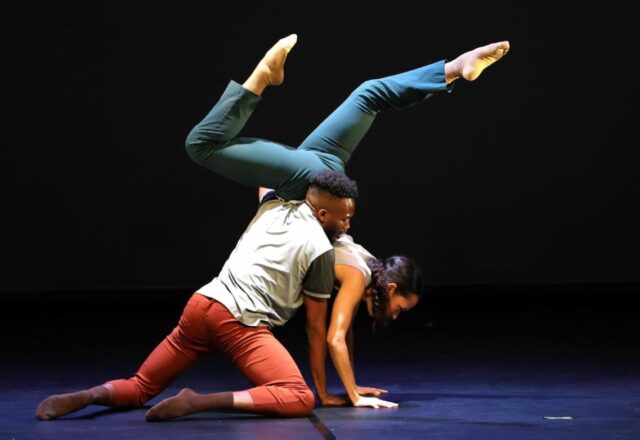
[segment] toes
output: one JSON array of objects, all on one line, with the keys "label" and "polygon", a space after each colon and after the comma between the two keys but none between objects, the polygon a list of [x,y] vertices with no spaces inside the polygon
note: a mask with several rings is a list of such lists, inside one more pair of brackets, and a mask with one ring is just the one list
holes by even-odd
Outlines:
[{"label": "toes", "polygon": [[280,40],[284,47],[287,53],[291,50],[296,43],[297,41],[297,36],[296,34],[292,34]]},{"label": "toes", "polygon": [[152,408],[146,412],[146,420],[149,421],[155,421],[159,420],[158,416],[157,415],[155,410],[154,412],[154,408]]}]

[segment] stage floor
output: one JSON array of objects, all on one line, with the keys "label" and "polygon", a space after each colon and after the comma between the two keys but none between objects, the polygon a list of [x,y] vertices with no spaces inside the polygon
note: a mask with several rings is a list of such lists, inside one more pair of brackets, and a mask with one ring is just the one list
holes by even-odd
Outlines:
[{"label": "stage floor", "polygon": [[[387,399],[401,403],[398,409],[316,408],[309,418],[281,419],[226,412],[207,412],[169,422],[155,423],[145,422],[145,409],[186,387],[205,392],[244,389],[249,385],[225,359],[213,357],[202,360],[144,408],[120,413],[96,405],[55,421],[40,422],[33,417],[37,404],[48,395],[73,391],[132,374],[146,355],[175,324],[188,295],[147,292],[133,300],[127,295],[104,295],[101,300],[75,295],[53,298],[40,293],[3,300],[2,323],[3,339],[0,412],[0,439],[193,439],[401,439],[640,439],[640,359],[638,310],[623,298],[611,298],[566,296],[560,301],[522,297],[510,302],[498,297],[470,299],[462,295],[411,312],[388,331],[373,337],[366,318],[356,320],[356,376],[359,384],[389,389]],[[309,380],[302,311],[287,326],[275,332],[292,353]],[[329,361],[329,390],[339,395],[343,391]]]}]

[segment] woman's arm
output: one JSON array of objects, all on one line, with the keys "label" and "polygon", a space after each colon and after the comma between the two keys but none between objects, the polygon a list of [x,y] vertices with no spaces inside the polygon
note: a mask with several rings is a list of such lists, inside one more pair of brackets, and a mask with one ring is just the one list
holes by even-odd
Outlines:
[{"label": "woman's arm", "polygon": [[352,322],[347,332],[346,337],[346,342],[348,350],[349,357],[352,370],[355,372],[355,368],[354,345],[354,338],[353,321],[356,315],[358,306],[357,306],[352,315]]},{"label": "woman's arm", "polygon": [[355,381],[355,377],[350,356],[350,352],[347,342],[347,337],[352,325],[354,314],[364,294],[365,287],[365,275],[358,269],[352,266],[337,264],[335,268],[335,275],[340,287],[333,306],[327,340],[332,360],[349,398],[354,406],[370,406],[375,408],[384,407],[396,407],[397,404],[379,399],[375,397],[365,397],[361,395]]},{"label": "woman's arm", "polygon": [[[354,344],[354,329],[353,320],[354,320],[360,305],[359,303],[354,310],[352,317],[352,322],[346,335],[346,342],[348,350],[349,357],[352,370],[355,377],[355,367]],[[372,395],[377,397],[384,393],[388,392],[384,389],[369,387],[365,387],[356,385],[357,392],[361,395]],[[357,379],[356,382],[357,385]]]},{"label": "woman's arm", "polygon": [[365,285],[365,275],[358,269],[352,266],[337,264],[335,268],[335,275],[340,287],[332,308],[331,319],[327,338],[330,354],[336,369],[351,402],[355,402],[360,397],[357,391],[354,373],[350,357],[350,352],[347,342],[347,335],[350,330],[353,319],[354,313],[360,302],[364,293]]}]

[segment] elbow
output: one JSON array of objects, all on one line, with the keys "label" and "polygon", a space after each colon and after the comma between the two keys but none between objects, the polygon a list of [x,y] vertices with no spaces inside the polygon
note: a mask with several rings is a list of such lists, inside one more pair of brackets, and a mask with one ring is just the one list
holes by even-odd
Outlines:
[{"label": "elbow", "polygon": [[329,349],[333,350],[346,345],[346,343],[344,337],[340,337],[339,335],[329,335],[326,340]]}]

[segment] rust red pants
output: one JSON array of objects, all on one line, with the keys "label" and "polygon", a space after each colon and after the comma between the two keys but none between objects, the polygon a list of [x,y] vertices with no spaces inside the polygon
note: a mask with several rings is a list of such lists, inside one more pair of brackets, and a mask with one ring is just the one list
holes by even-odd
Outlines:
[{"label": "rust red pants", "polygon": [[176,327],[150,354],[133,377],[126,380],[108,381],[115,389],[114,407],[139,407],[162,391],[203,354],[212,352],[226,355],[235,366],[255,387],[248,390],[253,400],[255,412],[279,416],[297,417],[310,414],[314,406],[314,397],[292,357],[282,344],[276,339],[268,328],[245,326],[235,319],[221,303],[197,293],[190,298]]}]

